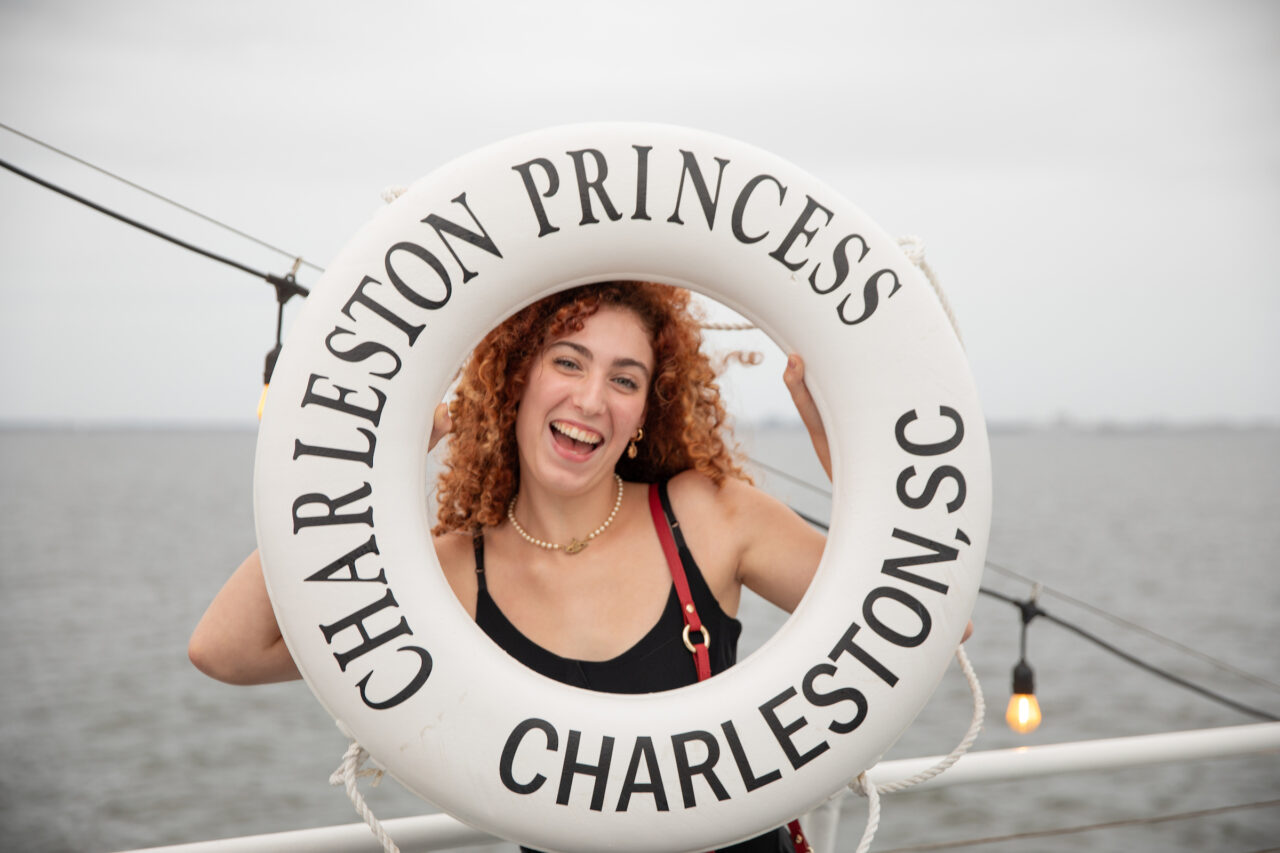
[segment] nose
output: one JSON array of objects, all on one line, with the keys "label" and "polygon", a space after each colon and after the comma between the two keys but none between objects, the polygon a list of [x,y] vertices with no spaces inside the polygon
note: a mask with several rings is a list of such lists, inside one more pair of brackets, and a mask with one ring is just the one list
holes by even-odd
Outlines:
[{"label": "nose", "polygon": [[575,406],[585,415],[596,415],[604,411],[605,391],[604,380],[593,376],[583,378],[575,390],[574,399]]}]

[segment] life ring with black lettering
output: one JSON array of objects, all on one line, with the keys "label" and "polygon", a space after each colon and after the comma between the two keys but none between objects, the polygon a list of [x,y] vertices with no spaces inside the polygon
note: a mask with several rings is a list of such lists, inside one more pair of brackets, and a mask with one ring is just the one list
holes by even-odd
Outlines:
[{"label": "life ring with black lettering", "polygon": [[[568,126],[523,135],[470,153],[419,180],[363,228],[328,267],[291,330],[274,375],[257,446],[254,510],[266,581],[284,639],[311,689],[343,729],[404,786],[466,823],[540,848],[584,852],[706,850],[765,831],[819,804],[880,758],[927,702],[962,636],[978,591],[990,520],[990,463],[984,421],[962,349],[930,285],[890,236],[838,194],[788,162],[736,140],[673,126],[618,123]],[[830,438],[834,480],[831,530],[816,578],[791,619],[751,658],[712,680],[664,693],[624,697],[569,688],[526,669],[485,637],[451,593],[432,547],[424,471],[432,413],[467,354],[493,326],[526,304],[569,286],[614,279],[660,281],[708,294],[754,321],[786,351],[798,352]]]}]

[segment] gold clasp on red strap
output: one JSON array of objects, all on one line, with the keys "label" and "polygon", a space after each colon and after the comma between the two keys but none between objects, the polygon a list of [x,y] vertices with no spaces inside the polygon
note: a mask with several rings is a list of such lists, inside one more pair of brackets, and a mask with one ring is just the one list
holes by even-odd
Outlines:
[{"label": "gold clasp on red strap", "polygon": [[[687,649],[692,653],[696,654],[696,649],[691,641],[690,634],[691,625],[685,624],[682,635],[683,641]],[[703,640],[703,645],[709,652],[710,636],[708,629],[704,625],[700,627]]]}]

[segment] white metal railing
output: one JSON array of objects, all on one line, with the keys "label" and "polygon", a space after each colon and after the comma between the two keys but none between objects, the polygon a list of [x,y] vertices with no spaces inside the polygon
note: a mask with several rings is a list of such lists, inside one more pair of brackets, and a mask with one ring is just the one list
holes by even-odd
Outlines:
[{"label": "white metal railing", "polygon": [[[945,773],[902,793],[948,786],[1253,754],[1280,751],[1280,723],[1259,724],[968,753]],[[144,853],[282,853],[301,850],[310,853],[380,853],[381,848],[364,823],[352,824],[150,848]],[[495,843],[501,840],[443,814],[385,820],[382,825],[404,853],[413,853]],[[834,850],[836,825],[842,803],[850,795],[847,790],[806,819],[806,831],[817,852],[828,853]],[[881,762],[867,774],[872,782],[882,784],[904,779],[936,763],[937,756]]]}]

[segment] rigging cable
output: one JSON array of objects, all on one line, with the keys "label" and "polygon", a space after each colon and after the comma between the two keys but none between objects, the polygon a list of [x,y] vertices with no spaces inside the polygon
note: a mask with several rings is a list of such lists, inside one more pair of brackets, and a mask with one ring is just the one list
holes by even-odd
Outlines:
[{"label": "rigging cable", "polygon": [[272,285],[275,291],[277,303],[276,343],[266,356],[264,372],[264,398],[265,385],[269,384],[274,367],[282,348],[283,306],[295,295],[306,297],[310,291],[297,283],[295,275],[303,260],[299,257],[295,258],[292,270],[283,277],[260,271],[234,260],[197,246],[97,203],[36,176],[1,159],[0,166],[38,185],[84,205],[98,212],[209,259],[222,263],[261,279]]},{"label": "rigging cable", "polygon": [[[1040,588],[1045,595],[1052,596],[1096,615],[1119,626],[1145,635],[1163,645],[1206,662],[1218,669],[1274,691],[1280,692],[1280,684],[1261,676],[1254,674],[1132,621],[1107,611],[1069,594],[1045,585],[1027,576],[988,559],[986,566],[996,572]],[[758,468],[830,498],[830,491],[752,457],[748,457],[749,461]],[[825,531],[828,525],[791,507],[805,521]]]},{"label": "rigging cable", "polygon": [[[1168,647],[1202,660],[1219,669],[1275,691],[1280,691],[1280,684],[1258,675],[1253,674],[1171,638],[1063,592],[1041,584],[1042,592],[1094,614],[1115,624],[1142,634]],[[999,573],[1034,586],[1038,582],[1009,568],[988,560],[986,566]]]},{"label": "rigging cable", "polygon": [[[1270,721],[1280,721],[1280,717],[1248,706],[1181,678],[1120,649],[1088,631],[1043,610],[1033,600],[1024,602],[982,586],[981,593],[1015,605],[1025,613],[1030,612],[1030,619],[1042,617],[1070,631],[1128,662],[1177,685],[1246,714]],[[1030,620],[1024,616],[1024,621]]]},{"label": "rigging cable", "polygon": [[294,254],[264,241],[254,236],[134,182],[10,126],[0,121],[0,128],[106,176],[198,218],[266,248],[296,260],[303,265],[323,274],[323,268]]},{"label": "rigging cable", "polygon": [[[1129,663],[1161,677],[1175,684],[1240,712],[1269,721],[1280,721],[1280,717],[1265,711],[1258,710],[1188,681],[1124,651],[1077,625],[1048,613],[1032,602],[1022,602],[986,587],[980,587],[980,593],[1012,604],[1031,613],[1031,618],[1040,616],[1088,640]],[[793,511],[808,523],[824,531],[830,526],[792,507]]]},{"label": "rigging cable", "polygon": [[96,211],[188,250],[262,279],[275,287],[278,300],[282,303],[294,295],[306,296],[310,291],[297,283],[292,272],[282,277],[260,271],[234,260],[194,245],[108,208],[36,176],[0,159],[0,166],[34,183],[80,203]]},{"label": "rigging cable", "polygon": [[753,465],[769,473],[812,491],[827,498],[831,498],[832,494],[829,489],[813,484],[802,478],[776,467],[763,462],[757,458],[748,456],[748,461]]}]

